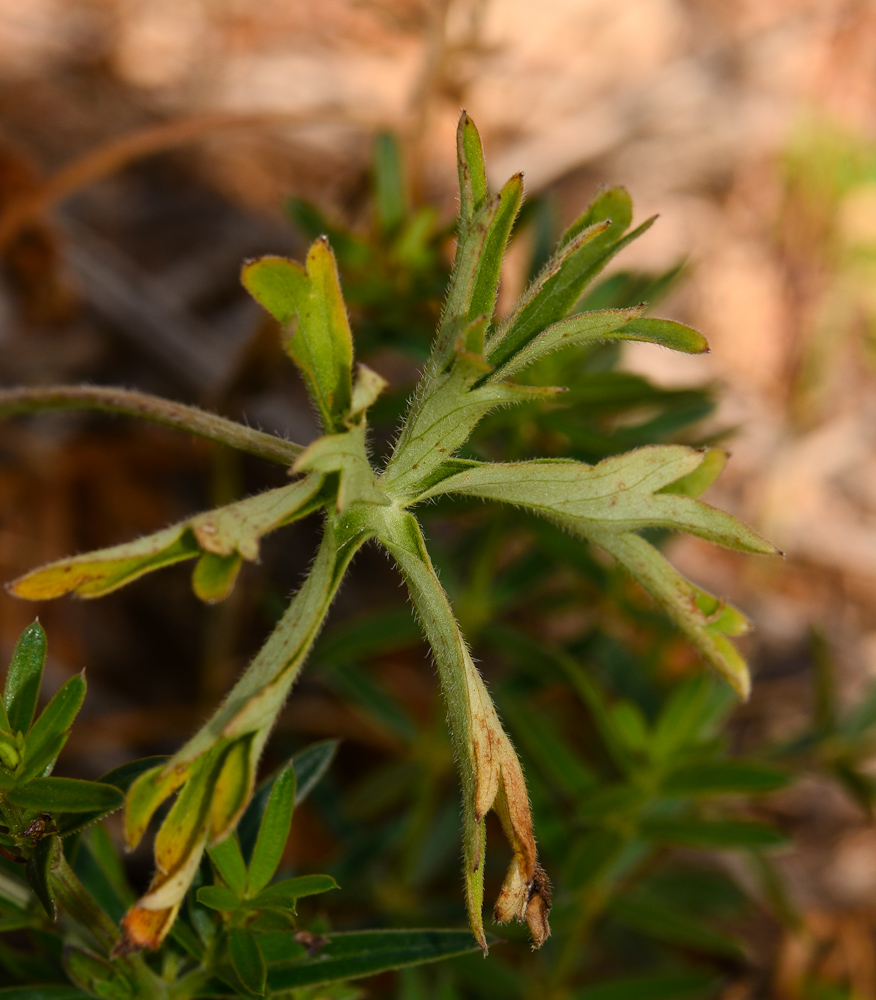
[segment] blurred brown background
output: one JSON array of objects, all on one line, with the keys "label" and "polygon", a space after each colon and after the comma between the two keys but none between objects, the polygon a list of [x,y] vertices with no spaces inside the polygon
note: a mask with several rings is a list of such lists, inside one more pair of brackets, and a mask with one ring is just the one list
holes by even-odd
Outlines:
[{"label": "blurred brown background", "polygon": [[[867,0],[126,0],[0,0],[0,205],[7,263],[0,285],[0,384],[90,381],[129,385],[216,407],[301,441],[315,433],[307,407],[255,335],[258,311],[235,287],[240,259],[261,252],[301,252],[279,208],[286,194],[310,198],[337,219],[354,224],[363,212],[371,139],[377,127],[392,127],[403,136],[417,197],[435,202],[449,219],[455,207],[454,128],[463,105],[482,129],[494,183],[523,168],[529,192],[552,193],[564,219],[577,213],[600,183],[624,183],[632,192],[640,219],[659,211],[661,221],[624,256],[623,265],[661,269],[686,259],[688,272],[659,312],[699,326],[713,345],[708,357],[678,357],[641,344],[627,350],[625,366],[669,385],[719,383],[721,403],[713,427],[733,430],[730,466],[711,496],[757,526],[788,553],[784,563],[732,558],[692,539],[675,543],[675,561],[704,585],[736,601],[757,623],[749,649],[759,674],[747,718],[764,734],[784,732],[807,706],[806,653],[812,628],[823,631],[849,699],[876,673],[876,6]],[[0,573],[7,580],[39,562],[156,528],[208,503],[204,471],[217,498],[233,495],[238,482],[275,485],[270,472],[224,467],[209,448],[125,423],[60,416],[0,429]],[[86,772],[178,739],[223,689],[265,630],[245,606],[218,637],[187,591],[186,575],[170,572],[100,606],[63,602],[40,610],[52,641],[51,684],[88,664],[92,726],[73,746]],[[814,783],[787,796],[788,815],[802,822],[805,850],[786,860],[815,937],[827,935],[868,984],[876,982],[872,949],[860,946],[858,914],[872,922],[876,889],[876,836],[863,814]],[[287,725],[301,737],[343,732],[367,740],[341,708],[304,689],[307,709],[292,709]],[[303,528],[272,568],[291,589],[309,559],[312,539]],[[5,654],[34,609],[0,596],[0,641]],[[50,192],[46,211],[13,226],[15,208],[39,191]],[[520,284],[523,262],[510,258],[503,296]],[[145,157],[130,135],[168,150]],[[176,119],[188,122],[167,132],[149,130]],[[143,675],[164,678],[144,691]]]}]

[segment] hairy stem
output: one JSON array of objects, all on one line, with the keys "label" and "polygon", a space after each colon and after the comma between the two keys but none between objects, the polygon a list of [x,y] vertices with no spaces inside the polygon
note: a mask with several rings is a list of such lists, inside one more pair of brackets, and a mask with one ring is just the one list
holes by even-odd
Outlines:
[{"label": "hairy stem", "polygon": [[262,745],[275,721],[324,621],[348,565],[357,551],[373,534],[358,511],[350,509],[343,515],[329,516],[313,568],[265,644],[241,676],[222,705],[197,733],[167,764],[165,770],[192,763],[223,739],[237,739],[249,732],[259,732]]},{"label": "hairy stem", "polygon": [[120,932],[117,926],[82,885],[62,853],[59,864],[51,873],[52,886],[61,910],[65,912],[81,926],[87,929],[108,954],[118,939]]},{"label": "hairy stem", "polygon": [[[59,864],[51,872],[52,889],[62,912],[66,913],[78,926],[87,930],[109,956],[120,935],[119,928],[81,883],[61,851]],[[163,1000],[166,994],[166,985],[148,966],[141,955],[131,955],[115,960],[117,965],[125,966],[128,977],[137,984],[137,996],[149,1000]]]},{"label": "hairy stem", "polygon": [[285,466],[290,466],[305,449],[301,446],[198,408],[136,391],[94,386],[51,386],[0,391],[0,418],[51,410],[93,410],[126,415],[148,420],[211,440]]}]

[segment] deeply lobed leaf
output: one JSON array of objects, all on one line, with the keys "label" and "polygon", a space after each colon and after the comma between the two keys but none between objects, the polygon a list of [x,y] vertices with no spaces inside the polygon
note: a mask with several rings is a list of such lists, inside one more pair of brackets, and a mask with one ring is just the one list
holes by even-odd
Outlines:
[{"label": "deeply lobed leaf", "polygon": [[343,433],[319,438],[303,452],[295,463],[294,470],[300,472],[316,472],[324,475],[336,473],[338,477],[336,508],[340,514],[351,504],[357,502],[384,504],[391,502],[377,484],[375,473],[368,460],[365,448],[365,425],[361,424]]},{"label": "deeply lobed leaf", "polygon": [[319,412],[325,432],[330,434],[342,431],[350,408],[352,393],[352,338],[334,258],[326,238],[319,237],[308,252],[305,269],[293,261],[278,257],[266,257],[244,265],[241,278],[245,287],[286,329],[285,349],[302,373],[309,392]]},{"label": "deeply lobed leaf", "polygon": [[[504,465],[471,465],[423,493],[420,499],[444,493],[460,493],[518,505],[550,519],[593,542],[610,553],[659,601],[717,670],[745,697],[750,686],[745,662],[726,637],[747,631],[748,621],[734,609],[691,584],[678,574],[657,550],[634,532],[647,528],[683,530],[728,547],[761,554],[773,554],[776,548],[730,515],[685,495],[708,482],[716,464],[706,453],[680,446],[652,446],[608,459],[593,466],[562,460],[546,460]],[[698,482],[689,478],[708,460],[707,472]]]},{"label": "deeply lobed leaf", "polygon": [[[172,760],[142,772],[130,787],[125,827],[128,844],[136,844],[161,802],[178,794],[154,843],[157,871],[149,892],[126,914],[119,953],[161,943],[208,846],[224,885],[201,887],[197,898],[217,909],[293,907],[297,896],[335,886],[325,875],[271,884],[290,822],[296,772],[285,768],[248,809],[259,755],[356,549],[376,535],[399,563],[438,665],[463,783],[465,880],[470,921],[480,947],[487,950],[481,914],[487,810],[496,810],[514,855],[496,906],[496,918],[526,920],[537,946],[549,935],[550,886],[538,863],[523,772],[431,565],[419,527],[404,505],[444,493],[461,493],[521,505],[564,526],[609,551],[664,607],[719,671],[745,695],[748,669],[728,638],[747,629],[745,616],[682,578],[637,531],[646,528],[681,529],[744,551],[774,551],[748,527],[695,499],[722,468],[724,454],[677,447],[646,448],[591,466],[563,460],[489,466],[453,457],[482,417],[495,407],[561,391],[511,385],[506,378],[562,346],[631,338],[693,353],[707,349],[703,336],[683,324],[643,317],[643,307],[573,314],[589,281],[653,220],[627,234],[633,216],[629,196],[621,187],[602,192],[563,237],[559,249],[504,321],[492,326],[502,262],[523,193],[519,174],[491,198],[479,134],[465,114],[458,131],[461,218],[453,275],[433,352],[385,472],[378,478],[367,459],[365,413],[384,386],[380,377],[361,366],[354,386],[352,339],[332,253],[323,237],[313,243],[304,266],[273,256],[245,265],[244,286],[286,329],[286,344],[319,411],[325,433],[301,455],[294,469],[312,473],[299,483],[191,519],[137,542],[52,564],[13,583],[14,594],[40,599],[70,592],[96,597],[163,565],[197,557],[192,583],[202,600],[219,600],[229,592],[243,559],[256,559],[261,535],[314,509],[326,507],[325,532],[313,570],[266,644],[211,719]],[[63,744],[76,697],[75,684],[39,718],[24,749],[25,770],[52,763]],[[630,702],[601,711],[620,770],[644,756],[653,733]],[[403,243],[407,212],[393,148],[378,142],[379,226]],[[66,794],[74,827],[118,802],[118,785],[92,786],[93,801],[50,778],[40,778],[10,794],[53,793],[62,811]],[[250,933],[234,922],[230,958],[243,987],[253,995],[265,991],[265,962]],[[34,670],[7,687],[0,734],[28,713]],[[325,954],[313,979],[310,962],[268,977],[267,986],[281,990],[323,981],[334,954]],[[678,795],[706,794],[710,783],[776,780],[737,772],[734,776],[675,775]],[[730,837],[765,844],[768,834],[749,825],[731,830],[701,829],[699,838]],[[359,956],[347,971],[396,967]],[[346,249],[364,266],[365,242],[352,240]],[[682,836],[669,825],[650,831],[655,840]],[[0,735],[0,761],[6,764],[15,745]],[[241,840],[227,836],[242,815]]]},{"label": "deeply lobed leaf", "polygon": [[750,692],[750,676],[746,662],[728,637],[745,634],[750,626],[747,618],[732,606],[697,587],[677,572],[655,548],[635,533],[605,533],[593,540],[617,560],[664,609],[705,658],[742,698],[747,698]]},{"label": "deeply lobed leaf", "polygon": [[301,481],[198,515],[171,527],[129,543],[58,561],[31,572],[9,584],[7,589],[16,596],[34,600],[50,599],[70,593],[87,598],[103,596],[157,569],[200,556],[194,575],[194,589],[200,598],[210,601],[222,599],[233,585],[240,559],[254,561],[258,558],[260,537],[308,514],[318,505],[322,479],[321,475],[311,475]]},{"label": "deeply lobed leaf", "polygon": [[566,233],[557,252],[530,286],[506,320],[502,323],[488,343],[487,358],[495,367],[503,366],[538,335],[570,312],[588,284],[620,250],[645,232],[653,222],[653,217],[624,237],[632,218],[632,202],[624,188],[612,188],[600,193],[582,216]]},{"label": "deeply lobed leaf", "polygon": [[591,531],[627,532],[652,527],[686,531],[730,548],[761,554],[775,554],[775,547],[730,515],[682,494],[657,492],[695,471],[705,459],[705,452],[682,446],[650,446],[604,460],[593,466],[565,460],[540,460],[511,464],[486,464],[469,468],[446,479],[422,495],[421,499],[441,493],[460,493],[515,504],[533,510],[587,536]]}]

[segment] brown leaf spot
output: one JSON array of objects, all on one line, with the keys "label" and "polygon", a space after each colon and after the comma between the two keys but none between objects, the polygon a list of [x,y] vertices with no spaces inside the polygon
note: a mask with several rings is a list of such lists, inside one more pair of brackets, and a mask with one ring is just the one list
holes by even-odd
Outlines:
[{"label": "brown leaf spot", "polygon": [[533,946],[536,950],[541,947],[550,935],[550,929],[548,918],[552,903],[550,883],[543,869],[537,863],[534,877],[529,887],[529,899],[526,905],[525,919],[533,941]]}]

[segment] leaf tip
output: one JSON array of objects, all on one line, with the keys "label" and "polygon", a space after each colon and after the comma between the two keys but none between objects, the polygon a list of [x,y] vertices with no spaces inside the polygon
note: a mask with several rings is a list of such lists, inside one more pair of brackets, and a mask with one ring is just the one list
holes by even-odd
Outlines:
[{"label": "leaf tip", "polygon": [[179,906],[158,910],[150,910],[135,904],[122,919],[122,935],[113,947],[111,954],[113,959],[144,950],[153,950],[157,948],[168,932],[175,918]]},{"label": "leaf tip", "polygon": [[478,946],[481,951],[484,958],[488,957],[489,949],[485,934],[482,929],[478,929],[474,935]]},{"label": "leaf tip", "polygon": [[47,636],[37,616],[32,623],[26,627],[20,637],[19,642],[36,642],[42,647],[46,645],[47,641]]},{"label": "leaf tip", "polygon": [[4,583],[4,590],[11,596],[26,599],[26,595],[20,592],[19,588],[22,581],[27,580],[27,575],[26,575]]}]

